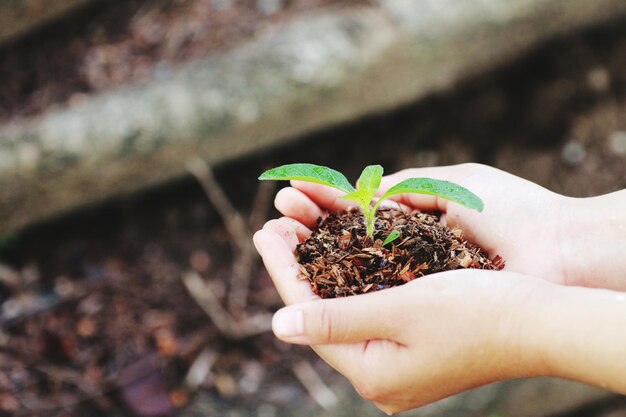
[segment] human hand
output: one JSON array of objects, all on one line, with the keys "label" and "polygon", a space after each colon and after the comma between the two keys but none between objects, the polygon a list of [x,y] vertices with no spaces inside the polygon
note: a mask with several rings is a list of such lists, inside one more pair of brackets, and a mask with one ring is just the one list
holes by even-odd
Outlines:
[{"label": "human hand", "polygon": [[[624,226],[621,207],[626,206],[624,192],[588,199],[572,199],[552,193],[536,185],[494,169],[472,164],[459,166],[405,171],[385,179],[381,191],[406,177],[429,176],[457,182],[480,195],[487,205],[484,214],[476,214],[431,196],[400,196],[399,203],[427,210],[437,209],[443,212],[443,220],[463,228],[471,239],[492,252],[503,255],[508,262],[506,270],[497,273],[477,270],[452,271],[424,277],[402,286],[375,293],[335,300],[317,300],[308,282],[298,279],[299,268],[294,255],[295,246],[312,233],[306,226],[313,226],[325,210],[345,209],[349,205],[331,189],[308,183],[295,182],[276,196],[276,207],[288,217],[270,221],[255,236],[255,243],[284,301],[291,306],[276,315],[273,328],[277,336],[288,342],[310,344],[330,365],[347,376],[364,397],[372,400],[384,411],[393,412],[415,407],[476,386],[502,379],[535,375],[559,376],[594,384],[626,394],[626,367],[621,359],[626,343],[625,333],[614,330],[626,326],[624,295],[611,291],[561,287],[546,282],[624,288],[624,282],[611,278],[611,267],[585,281],[585,272],[594,271],[602,260],[577,234],[581,233],[585,239],[595,237],[599,252],[610,258],[624,246],[624,236],[618,233]],[[590,222],[589,211],[597,212],[607,225]],[[507,271],[538,273],[545,280]],[[607,235],[615,247],[606,247]]]},{"label": "human hand", "polygon": [[423,277],[402,286],[364,295],[331,300],[320,300],[314,295],[308,282],[298,279],[298,266],[294,254],[295,245],[309,234],[305,227],[290,219],[271,221],[255,235],[255,243],[274,282],[285,303],[292,306],[278,312],[273,321],[274,333],[288,343],[310,344],[330,365],[347,377],[363,397],[374,402],[381,410],[390,413],[414,408],[471,388],[499,380],[534,375],[539,372],[539,351],[521,346],[522,341],[533,347],[531,336],[526,336],[525,322],[517,317],[524,311],[533,309],[528,304],[540,299],[546,288],[553,285],[541,280],[512,273],[472,270],[459,270]]},{"label": "human hand", "polygon": [[278,337],[289,343],[309,344],[328,363],[348,378],[363,397],[372,401],[382,410],[390,413],[417,407],[468,389],[499,380],[540,375],[561,377],[596,385],[626,394],[626,363],[622,360],[626,345],[626,333],[615,330],[626,328],[626,294],[614,291],[560,286],[538,278],[503,271],[457,270],[425,276],[401,286],[363,295],[322,301],[314,295],[308,282],[298,278],[298,265],[293,252],[298,241],[306,237],[308,229],[291,219],[269,221],[255,236],[255,243],[278,290],[288,307],[278,312],[273,321],[273,330]]},{"label": "human hand", "polygon": [[[423,210],[438,210],[442,212],[442,221],[451,226],[457,226],[464,230],[466,237],[488,251],[492,256],[498,254],[506,260],[506,271],[532,275],[561,284],[618,289],[626,289],[626,280],[620,277],[626,262],[619,248],[626,248],[626,234],[623,230],[626,218],[626,194],[611,195],[587,199],[574,199],[557,194],[533,183],[491,167],[477,164],[464,164],[453,166],[404,170],[383,178],[379,194],[400,181],[412,177],[430,177],[451,181],[466,187],[483,199],[486,207],[481,214],[435,196],[414,194],[407,194],[390,197],[407,206]],[[274,203],[281,213],[311,228],[325,210],[338,210],[347,208],[351,203],[339,198],[339,191],[317,184],[293,181],[292,186],[281,190]]]}]

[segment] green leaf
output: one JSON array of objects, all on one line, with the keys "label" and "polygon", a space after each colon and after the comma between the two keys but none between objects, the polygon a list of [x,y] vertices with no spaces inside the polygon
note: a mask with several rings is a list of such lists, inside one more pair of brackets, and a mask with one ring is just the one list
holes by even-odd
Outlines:
[{"label": "green leaf", "polygon": [[347,193],[352,193],[355,189],[342,173],[327,167],[305,163],[297,163],[280,166],[266,171],[257,179],[262,180],[298,180],[316,183],[326,185],[338,189]]},{"label": "green leaf", "polygon": [[379,187],[382,177],[384,171],[382,165],[370,165],[365,168],[362,172],[357,182],[357,189],[362,190],[369,193],[373,196]]},{"label": "green leaf", "polygon": [[374,196],[380,185],[383,173],[383,167],[379,165],[370,165],[363,170],[357,182],[357,190],[343,197],[344,199],[357,202],[365,211],[369,206]]},{"label": "green leaf", "polygon": [[392,187],[378,200],[377,205],[382,201],[393,195],[409,193],[413,193],[433,195],[449,200],[462,205],[468,208],[482,212],[484,205],[483,201],[476,195],[467,189],[452,182],[428,178],[410,178],[399,183]]},{"label": "green leaf", "polygon": [[394,241],[400,237],[401,235],[401,233],[397,230],[392,230],[386,238],[383,243],[383,246],[385,246],[390,243]]},{"label": "green leaf", "polygon": [[373,239],[373,234],[374,224],[376,219],[375,214],[376,210],[371,205],[372,200],[380,184],[383,172],[382,166],[378,165],[370,165],[365,168],[361,174],[357,182],[357,190],[341,198],[348,200],[355,201],[361,208],[364,215],[366,226],[366,232],[369,237]]}]

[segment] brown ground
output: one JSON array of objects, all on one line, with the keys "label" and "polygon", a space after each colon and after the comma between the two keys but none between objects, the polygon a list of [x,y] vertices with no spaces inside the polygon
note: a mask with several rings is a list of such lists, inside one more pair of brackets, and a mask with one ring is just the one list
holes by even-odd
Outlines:
[{"label": "brown ground", "polygon": [[[463,268],[471,268],[497,270],[504,267],[504,261],[498,255],[492,261],[484,251],[464,239],[462,229],[450,229],[442,225],[436,215],[421,212],[405,213],[399,209],[378,209],[373,242],[366,234],[362,216],[359,210],[353,209],[346,212],[332,213],[315,228],[312,235],[297,247],[297,255],[301,268],[301,277],[311,282],[314,292],[322,298],[331,298],[362,294],[401,285],[420,277],[433,273]],[[400,232],[399,238],[383,246],[386,237],[393,230]]]},{"label": "brown ground", "polygon": [[[322,413],[296,373],[303,363],[310,363],[336,395],[347,402],[353,395],[350,385],[305,348],[284,345],[268,334],[236,340],[222,333],[189,295],[180,278],[189,270],[196,271],[211,287],[224,306],[233,275],[233,240],[196,182],[188,178],[138,195],[121,198],[21,232],[12,239],[0,238],[0,416],[144,416],[136,408],[148,391],[151,401],[186,416],[308,416]],[[355,179],[364,165],[381,162],[389,172],[408,167],[456,163],[472,160],[494,165],[566,195],[589,196],[626,188],[626,54],[626,24],[619,22],[613,26],[574,35],[554,42],[505,67],[462,84],[451,93],[438,95],[391,113],[311,135],[292,147],[275,150],[222,168],[217,176],[236,206],[249,212],[259,173],[267,167],[303,160],[340,168]],[[245,310],[236,312],[241,319],[282,305],[261,265],[255,259],[250,296]],[[47,97],[45,85],[57,85],[46,76],[45,48],[49,46],[45,37],[22,45],[24,50],[13,56],[34,57],[19,64]],[[197,338],[207,338],[202,345],[215,360],[201,385],[189,390],[184,382],[189,368],[201,355],[194,348]],[[620,415],[626,408],[624,401],[613,401],[602,406],[591,405],[573,416],[598,417]],[[19,89],[0,88],[2,97],[35,97],[25,80]],[[62,67],[51,64],[51,78],[63,80]],[[134,390],[136,380],[146,382],[151,391]],[[23,108],[10,101],[6,109]],[[22,88],[24,95],[11,96]],[[68,69],[68,80],[76,75]]]},{"label": "brown ground", "polygon": [[[72,20],[63,20],[47,26],[31,36],[0,46],[0,122],[36,115],[51,107],[79,103],[89,95],[121,86],[166,78],[180,64],[235,45],[250,38],[264,28],[287,20],[296,15],[326,4],[347,4],[346,0],[299,0],[283,1],[231,0],[110,0],[96,2]],[[264,3],[277,4],[276,9],[260,6]]]}]

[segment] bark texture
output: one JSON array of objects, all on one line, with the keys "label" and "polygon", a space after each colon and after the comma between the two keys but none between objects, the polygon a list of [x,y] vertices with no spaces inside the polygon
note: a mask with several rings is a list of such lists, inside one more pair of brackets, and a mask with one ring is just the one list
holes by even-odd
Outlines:
[{"label": "bark texture", "polygon": [[431,93],[449,88],[459,81],[492,68],[557,35],[626,15],[626,3],[622,0],[431,0],[427,1],[381,0],[377,5],[320,11],[271,28],[253,40],[234,49],[193,62],[182,69],[143,86],[128,87],[90,98],[82,105],[54,110],[32,119],[0,126],[0,234],[115,194],[125,193],[184,174],[186,161],[198,154],[216,165],[266,147],[295,139],[308,132],[400,106]]},{"label": "bark texture", "polygon": [[39,25],[48,20],[58,17],[67,12],[95,0],[2,0],[0,3],[0,42],[25,32]]}]

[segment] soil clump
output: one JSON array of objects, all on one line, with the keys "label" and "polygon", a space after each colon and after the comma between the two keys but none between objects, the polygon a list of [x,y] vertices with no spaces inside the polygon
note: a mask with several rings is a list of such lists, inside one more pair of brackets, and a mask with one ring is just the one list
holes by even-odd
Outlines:
[{"label": "soil clump", "polygon": [[[415,279],[432,273],[465,268],[499,270],[504,267],[505,261],[498,255],[491,259],[486,251],[464,239],[462,230],[458,228],[449,228],[443,225],[438,214],[418,211],[406,213],[397,208],[379,209],[373,240],[366,236],[362,214],[356,209],[331,214],[325,219],[320,219],[312,235],[297,246],[297,257],[300,264],[301,278],[309,280],[315,293],[322,298],[334,298],[362,294],[404,284]],[[400,232],[399,238],[383,246],[384,239],[394,230]]]}]

